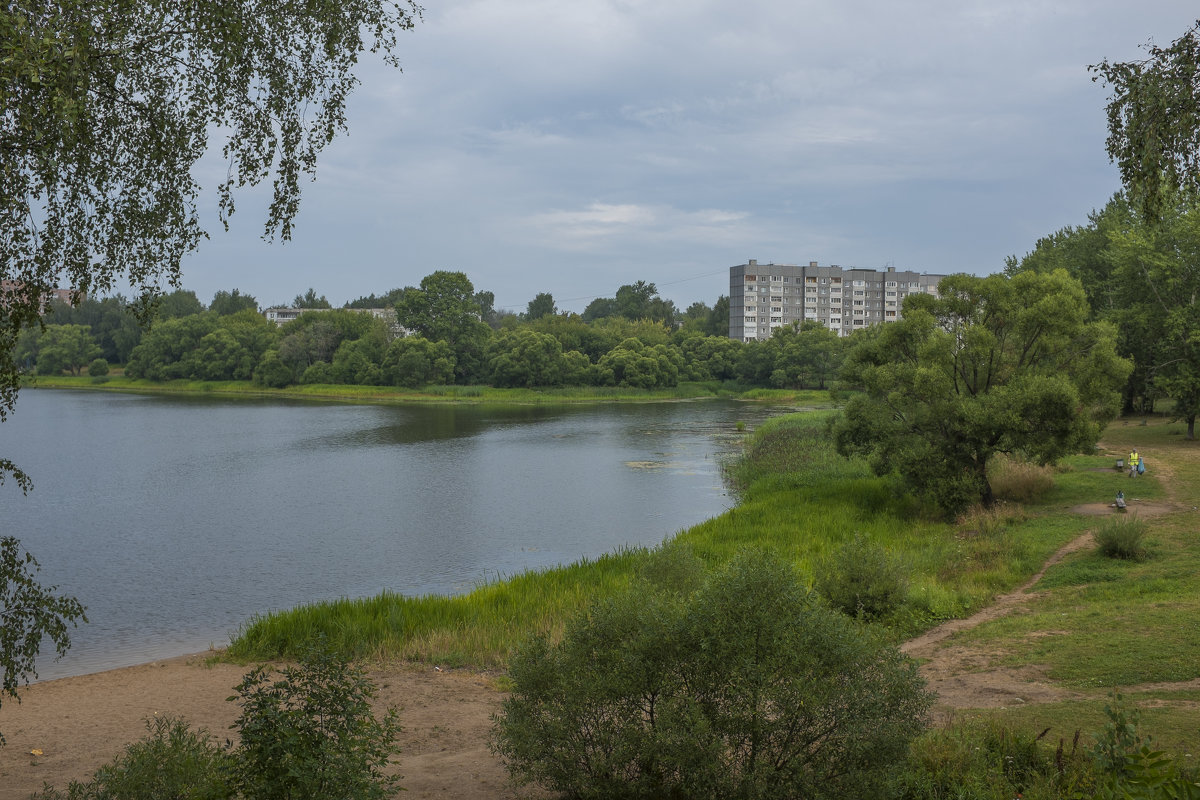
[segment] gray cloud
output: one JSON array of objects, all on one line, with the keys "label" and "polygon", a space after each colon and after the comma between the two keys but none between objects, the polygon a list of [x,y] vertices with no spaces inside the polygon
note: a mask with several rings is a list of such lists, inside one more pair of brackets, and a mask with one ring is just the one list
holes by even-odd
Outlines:
[{"label": "gray cloud", "polygon": [[350,134],[331,147],[303,201],[295,242],[281,247],[259,243],[255,193],[243,201],[232,234],[217,233],[185,267],[185,284],[206,298],[220,288],[239,287],[270,303],[313,286],[336,302],[413,283],[436,268],[461,270],[516,309],[542,290],[564,299],[613,294],[619,285],[640,279],[654,281],[681,306],[728,291],[720,270],[747,259],[988,272],[1002,268],[1004,256],[1029,250],[1038,236],[1081,221],[1120,187],[1103,151],[1105,91],[1091,82],[1086,66],[1103,58],[1133,58],[1144,41],[1178,37],[1197,17],[1193,3],[1056,2],[772,2],[753,0],[735,6],[700,0],[449,0],[427,10],[425,21],[401,40],[402,73],[364,61],[363,85],[350,108]]}]

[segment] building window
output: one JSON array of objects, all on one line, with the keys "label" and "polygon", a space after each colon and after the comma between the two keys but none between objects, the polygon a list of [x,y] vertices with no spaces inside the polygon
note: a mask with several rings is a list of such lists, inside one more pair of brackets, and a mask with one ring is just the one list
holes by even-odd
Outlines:
[{"label": "building window", "polygon": [[745,281],[748,282],[753,282],[757,279],[755,275],[746,275],[745,277]]}]

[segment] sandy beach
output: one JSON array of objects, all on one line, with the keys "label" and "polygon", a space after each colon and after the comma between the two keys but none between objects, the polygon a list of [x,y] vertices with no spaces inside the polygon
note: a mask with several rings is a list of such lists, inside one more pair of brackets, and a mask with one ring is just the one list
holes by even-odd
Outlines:
[{"label": "sandy beach", "polygon": [[[8,741],[0,751],[0,800],[27,798],[47,782],[63,790],[71,780],[88,779],[96,769],[146,733],[146,721],[157,715],[177,716],[225,741],[233,735],[230,728],[240,709],[227,699],[248,668],[228,663],[207,664],[207,652],[132,667],[38,683],[21,690],[21,703],[5,698],[0,711],[0,727]],[[537,791],[512,787],[499,760],[487,748],[491,719],[503,696],[489,674],[463,670],[443,670],[423,665],[396,664],[373,667],[369,673],[377,688],[377,705],[398,707],[403,728],[398,766],[405,798],[496,800],[542,796]]]}]

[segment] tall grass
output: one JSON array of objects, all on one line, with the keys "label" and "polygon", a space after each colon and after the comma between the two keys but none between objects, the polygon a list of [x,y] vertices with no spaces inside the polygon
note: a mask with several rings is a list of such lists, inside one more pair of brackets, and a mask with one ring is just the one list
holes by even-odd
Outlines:
[{"label": "tall grass", "polygon": [[[429,386],[415,389],[393,387],[334,384],[303,384],[277,389],[259,386],[249,381],[209,381],[177,380],[160,382],[113,375],[100,384],[87,376],[38,376],[23,379],[24,386],[45,388],[74,388],[143,393],[244,395],[286,398],[317,399],[364,403],[480,403],[553,404],[611,402],[635,402],[741,396],[741,392],[720,382],[686,382],[674,387],[648,390],[624,387],[595,387],[587,386],[520,388],[500,388],[478,385]],[[824,393],[793,393],[815,403],[828,403],[828,395]]]}]

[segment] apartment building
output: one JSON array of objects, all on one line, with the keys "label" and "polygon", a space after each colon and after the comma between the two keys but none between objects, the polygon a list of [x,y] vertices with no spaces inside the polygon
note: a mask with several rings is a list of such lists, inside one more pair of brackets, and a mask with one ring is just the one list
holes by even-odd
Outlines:
[{"label": "apartment building", "polygon": [[748,263],[730,268],[729,336],[740,341],[763,340],[769,338],[774,329],[806,320],[817,321],[844,337],[859,328],[900,319],[903,297],[916,293],[936,294],[938,282],[945,276],[907,271],[843,268],[836,265],[823,266],[811,261],[807,266],[787,264],[760,264],[752,258]]}]

